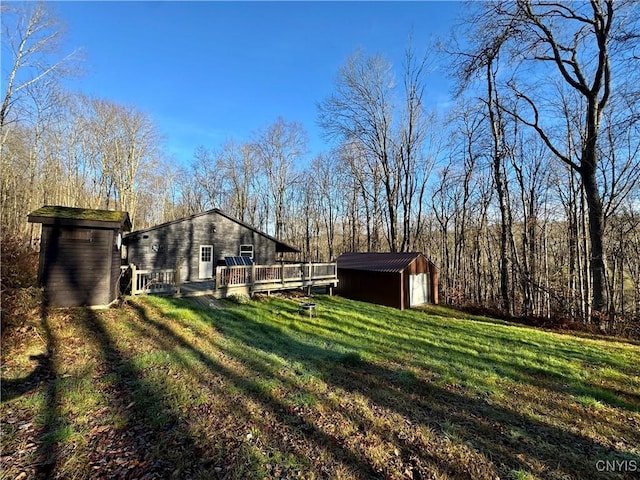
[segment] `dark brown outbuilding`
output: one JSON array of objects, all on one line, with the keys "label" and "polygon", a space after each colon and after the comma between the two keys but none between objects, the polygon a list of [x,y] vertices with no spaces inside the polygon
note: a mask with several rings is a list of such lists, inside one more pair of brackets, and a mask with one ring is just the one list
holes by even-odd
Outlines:
[{"label": "dark brown outbuilding", "polygon": [[117,299],[119,291],[122,233],[131,230],[130,218],[126,212],[53,206],[45,206],[28,214],[28,222],[42,224],[38,279],[40,285],[44,287],[45,295],[48,305],[55,306],[105,306]]},{"label": "dark brown outbuilding", "polygon": [[337,269],[339,282],[336,293],[344,297],[403,309],[426,303],[438,304],[438,268],[421,253],[346,253],[337,258]]}]

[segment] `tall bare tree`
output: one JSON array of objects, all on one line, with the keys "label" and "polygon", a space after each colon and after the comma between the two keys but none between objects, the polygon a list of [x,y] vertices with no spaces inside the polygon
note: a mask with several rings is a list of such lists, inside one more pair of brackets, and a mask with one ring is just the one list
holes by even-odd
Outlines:
[{"label": "tall bare tree", "polygon": [[[76,63],[76,52],[68,55],[63,54],[61,42],[64,32],[60,23],[51,12],[50,6],[44,3],[6,3],[1,4],[2,56],[9,67],[2,82],[4,90],[0,108],[0,163],[1,217],[3,228],[13,232],[25,231],[25,214],[38,203],[44,201],[53,193],[51,189],[52,182],[42,184],[40,177],[42,173],[51,172],[60,165],[53,165],[57,160],[52,154],[51,133],[61,122],[59,117],[66,101],[60,91],[60,77],[71,72]],[[45,149],[47,153],[47,165],[43,165]]]},{"label": "tall bare tree", "polygon": [[435,115],[428,116],[425,111],[424,98],[426,85],[425,78],[427,71],[427,57],[418,58],[410,45],[405,52],[403,83],[404,91],[404,111],[399,120],[399,131],[395,149],[400,168],[399,189],[399,214],[402,225],[401,238],[400,251],[415,250],[416,238],[420,236],[422,228],[422,215],[429,177],[438,156],[440,139],[433,135],[435,129],[429,127],[437,122]]},{"label": "tall bare tree", "polygon": [[36,86],[54,88],[60,76],[70,72],[77,51],[66,55],[60,53],[60,44],[64,31],[60,22],[51,12],[50,6],[43,2],[37,3],[5,3],[1,4],[2,22],[2,54],[11,58],[11,65],[5,84],[5,90],[0,111],[0,129],[3,133],[2,144],[5,140],[5,127],[10,123],[17,121],[19,117],[24,114],[27,107],[24,103],[34,100],[33,96],[29,97],[29,90]]},{"label": "tall bare tree", "polygon": [[123,106],[106,100],[82,97],[81,121],[75,127],[80,129],[80,150],[83,160],[89,167],[89,188],[93,195],[89,206],[96,208],[116,208],[128,211],[132,219],[132,223],[137,224],[137,207],[140,194],[148,187],[146,172],[152,172],[160,157],[161,138],[151,118],[133,107]]},{"label": "tall bare tree", "polygon": [[258,135],[254,145],[255,152],[261,163],[261,170],[265,175],[265,190],[268,210],[272,210],[272,215],[267,215],[273,222],[273,230],[276,237],[280,237],[284,231],[284,227],[287,220],[287,207],[295,186],[299,179],[296,167],[307,152],[307,136],[306,132],[300,123],[287,121],[280,117],[272,124],[261,131]]},{"label": "tall bare tree", "polygon": [[231,214],[244,221],[255,224],[257,220],[258,197],[260,170],[254,146],[249,143],[243,143],[227,142],[223,147],[221,154],[221,164],[220,164],[225,195],[225,207]]},{"label": "tall bare tree", "polygon": [[200,145],[194,152],[194,162],[192,165],[192,179],[195,183],[195,187],[201,191],[207,199],[206,208],[222,208],[224,201],[224,192],[223,179],[224,175],[222,170],[226,165],[223,151],[225,147],[219,152],[212,151]]},{"label": "tall bare tree", "polygon": [[390,250],[397,251],[399,247],[398,222],[398,212],[400,180],[400,162],[393,150],[393,118],[394,112],[393,93],[395,82],[391,64],[380,55],[367,56],[357,51],[339,70],[335,93],[319,104],[319,122],[329,138],[349,143],[357,142],[363,150],[364,158],[371,159],[371,172],[380,170],[380,178],[384,191],[384,206],[386,213],[387,236]]},{"label": "tall bare tree", "polygon": [[310,171],[308,176],[310,180],[309,184],[314,186],[316,191],[315,194],[318,208],[319,220],[323,228],[326,237],[327,259],[334,259],[336,255],[336,229],[338,217],[341,213],[341,203],[340,199],[344,197],[346,186],[340,168],[337,155],[325,155],[321,154],[312,161],[310,167]]},{"label": "tall bare tree", "polygon": [[[602,160],[597,147],[602,141],[601,126],[604,113],[617,86],[628,81],[616,66],[623,65],[631,50],[620,47],[623,42],[637,41],[637,36],[623,35],[636,7],[633,2],[615,2],[611,0],[593,0],[589,2],[551,2],[521,0],[514,2],[501,1],[483,4],[472,31],[483,52],[490,48],[500,48],[516,73],[507,83],[522,106],[517,110],[503,107],[505,111],[536,131],[553,155],[578,173],[584,189],[589,221],[590,265],[593,295],[592,306],[600,312],[605,306],[604,215],[601,192],[602,184],[598,177],[598,170]],[[554,111],[558,100],[548,93],[548,83],[542,85],[531,80],[546,76],[559,78],[565,88],[574,92],[579,96],[578,110],[580,119],[580,144],[575,156],[569,156],[563,142],[567,135],[557,135],[562,125]],[[617,55],[613,65],[611,53],[615,51]],[[470,65],[477,67],[478,63],[471,61]]]}]

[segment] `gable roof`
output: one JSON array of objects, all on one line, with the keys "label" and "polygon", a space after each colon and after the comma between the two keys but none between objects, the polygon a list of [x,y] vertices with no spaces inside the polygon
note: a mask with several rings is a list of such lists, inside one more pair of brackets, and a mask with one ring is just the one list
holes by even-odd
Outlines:
[{"label": "gable roof", "polygon": [[189,220],[202,216],[214,213],[222,216],[276,243],[276,252],[288,252],[297,253],[301,251],[295,247],[284,242],[236,218],[217,208],[215,208],[210,210],[167,222],[145,229],[129,233],[126,238],[139,235],[145,233],[159,229],[170,225]]},{"label": "gable roof", "polygon": [[[337,260],[337,269],[344,269],[368,271],[387,272],[394,273],[403,271],[414,261],[419,257],[424,255],[419,252],[397,253],[376,253],[372,252],[362,253],[352,253],[343,253]],[[434,264],[428,260],[431,265]]]},{"label": "gable roof", "polygon": [[60,206],[50,206],[46,205],[28,214],[28,221],[32,223],[39,223],[51,225],[108,228],[121,228],[125,231],[131,230],[131,224],[129,216],[127,212],[122,211],[90,209]]}]

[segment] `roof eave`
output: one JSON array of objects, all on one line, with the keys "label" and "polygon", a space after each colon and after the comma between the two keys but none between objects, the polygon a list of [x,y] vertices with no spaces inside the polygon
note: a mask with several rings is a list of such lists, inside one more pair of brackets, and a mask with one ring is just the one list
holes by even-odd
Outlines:
[{"label": "roof eave", "polygon": [[279,253],[299,253],[302,251],[298,249],[297,248],[282,242],[277,241],[276,244],[276,252]]},{"label": "roof eave", "polygon": [[44,225],[72,226],[75,227],[99,228],[116,229],[122,229],[125,231],[130,231],[131,225],[128,215],[126,217],[123,221],[112,221],[92,220],[41,216],[33,215],[28,215],[28,223],[40,223]]}]

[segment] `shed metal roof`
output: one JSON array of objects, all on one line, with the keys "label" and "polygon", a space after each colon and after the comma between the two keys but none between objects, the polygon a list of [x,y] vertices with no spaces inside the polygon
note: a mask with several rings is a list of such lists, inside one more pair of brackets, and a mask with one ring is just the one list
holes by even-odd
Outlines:
[{"label": "shed metal roof", "polygon": [[367,253],[343,253],[337,260],[337,269],[345,269],[384,272],[400,272],[407,268],[410,264],[423,254],[418,252],[398,253],[377,253],[369,252]]},{"label": "shed metal roof", "polygon": [[28,214],[28,221],[32,223],[55,224],[73,226],[121,228],[127,231],[131,229],[131,223],[127,212],[122,211],[91,209],[61,206],[52,206],[46,205]]}]

